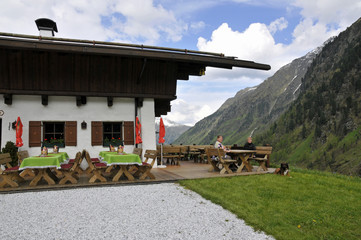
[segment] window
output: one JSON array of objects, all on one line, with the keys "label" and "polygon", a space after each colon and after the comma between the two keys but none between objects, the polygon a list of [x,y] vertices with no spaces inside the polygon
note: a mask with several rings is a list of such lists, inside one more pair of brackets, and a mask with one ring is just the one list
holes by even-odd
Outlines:
[{"label": "window", "polygon": [[63,122],[43,122],[43,141],[52,143],[53,142],[64,142],[65,123]]},{"label": "window", "polygon": [[[109,144],[116,146],[121,144],[128,145],[134,145],[134,121],[115,122],[111,122],[93,121],[91,123],[91,146],[109,146]],[[113,141],[113,143],[110,142]]]},{"label": "window", "polygon": [[103,146],[109,146],[109,144],[116,145],[116,146],[122,144],[123,144],[122,125],[122,122],[103,122]]},{"label": "window", "polygon": [[47,147],[52,147],[52,145],[56,145],[60,147],[71,146],[77,146],[77,121],[53,122],[29,121],[29,147],[38,147],[43,145],[47,145]]}]

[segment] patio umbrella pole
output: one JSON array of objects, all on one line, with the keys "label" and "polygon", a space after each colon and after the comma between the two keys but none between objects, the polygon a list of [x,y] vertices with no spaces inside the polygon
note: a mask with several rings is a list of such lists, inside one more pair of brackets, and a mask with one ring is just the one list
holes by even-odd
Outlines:
[{"label": "patio umbrella pole", "polygon": [[158,168],[166,168],[165,164],[164,166],[163,163],[163,142],[161,145],[161,165],[158,166]]}]

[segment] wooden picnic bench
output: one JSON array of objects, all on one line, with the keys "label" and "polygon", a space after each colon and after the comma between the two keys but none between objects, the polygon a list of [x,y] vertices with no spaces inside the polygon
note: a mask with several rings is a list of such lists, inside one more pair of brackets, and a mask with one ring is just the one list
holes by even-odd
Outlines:
[{"label": "wooden picnic bench", "polygon": [[155,176],[151,173],[151,169],[153,168],[154,163],[155,163],[158,156],[157,151],[158,150],[146,150],[145,154],[144,155],[145,160],[142,163],[142,165],[138,166],[138,171],[134,174],[140,178],[138,179],[143,180],[148,177],[151,179],[155,179]]},{"label": "wooden picnic bench", "polygon": [[[220,171],[220,175],[221,174],[227,173],[230,174],[234,172],[230,169],[230,165],[233,163],[237,163],[237,160],[236,160],[225,158],[225,153],[223,149],[215,148],[206,148],[207,156],[208,161],[211,165],[210,171],[217,170],[215,171]],[[222,168],[220,168],[220,165],[222,165]]]},{"label": "wooden picnic bench", "polygon": [[3,153],[5,154],[0,154],[0,165],[5,164],[6,168],[7,169],[3,170],[0,167],[0,176],[2,179],[2,181],[0,181],[0,188],[2,188],[8,185],[11,187],[19,187],[18,182],[23,182],[24,180],[19,175],[19,166],[16,166],[14,167],[10,165],[10,161],[11,163],[12,161],[11,157],[9,153]]},{"label": "wooden picnic bench", "polygon": [[174,163],[176,165],[180,165],[179,162],[179,161],[181,157],[181,148],[179,147],[177,147],[163,146],[163,158],[166,158],[168,163],[169,158],[171,160],[171,164]]},{"label": "wooden picnic bench", "polygon": [[268,171],[266,164],[268,165],[269,164],[270,156],[272,152],[272,146],[256,146],[256,152],[254,157],[250,157],[249,160],[253,160],[259,163],[259,168],[258,166],[257,172],[262,170],[263,169],[264,171]]},{"label": "wooden picnic bench", "polygon": [[[37,174],[35,174],[33,169],[24,169],[20,174],[21,177],[26,180],[32,180],[35,176]],[[25,151],[21,151],[17,152],[19,167],[20,165],[24,159],[29,157],[29,154],[27,150],[23,150]]]}]

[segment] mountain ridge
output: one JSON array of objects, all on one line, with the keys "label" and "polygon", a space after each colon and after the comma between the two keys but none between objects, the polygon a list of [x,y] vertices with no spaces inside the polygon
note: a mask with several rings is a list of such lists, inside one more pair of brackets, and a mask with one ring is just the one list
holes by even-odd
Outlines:
[{"label": "mountain ridge", "polygon": [[195,126],[189,129],[173,142],[176,144],[209,144],[215,141],[216,135],[223,135],[225,144],[243,143],[249,135],[255,131],[260,131],[266,128],[270,123],[274,121],[287,109],[291,102],[297,98],[301,84],[301,80],[305,73],[313,58],[321,51],[322,47],[319,47],[303,56],[282,67],[273,75],[257,86],[245,88],[239,91],[232,97],[226,100],[216,112],[196,123]]}]

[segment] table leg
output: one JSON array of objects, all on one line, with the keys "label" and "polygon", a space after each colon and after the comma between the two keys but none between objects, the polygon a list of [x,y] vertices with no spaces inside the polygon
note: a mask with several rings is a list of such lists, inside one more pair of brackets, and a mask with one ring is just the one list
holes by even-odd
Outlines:
[{"label": "table leg", "polygon": [[250,154],[242,155],[241,153],[240,157],[242,161],[242,162],[241,166],[237,169],[237,173],[241,173],[244,167],[246,167],[246,168],[248,172],[252,172],[252,167],[248,161],[248,159],[251,155]]},{"label": "table leg", "polygon": [[30,183],[29,186],[36,186],[43,176],[43,171],[46,169],[39,169],[37,174],[34,178]]},{"label": "table leg", "polygon": [[115,176],[114,176],[112,180],[113,182],[117,182],[123,174],[123,168],[122,170],[121,166],[119,166],[119,170]]},{"label": "table leg", "polygon": [[105,171],[105,173],[110,173],[113,168],[113,166],[111,166],[107,167],[107,169]]},{"label": "table leg", "polygon": [[128,179],[129,180],[133,181],[134,179],[133,175],[129,172],[127,168],[129,166],[125,165],[121,165],[121,169],[122,168],[125,175]]},{"label": "table leg", "polygon": [[129,172],[127,168],[129,166],[125,165],[119,165],[120,168],[117,174],[113,177],[112,181],[114,182],[118,181],[123,174],[129,179],[127,180],[133,181],[134,179],[133,175]]},{"label": "table leg", "polygon": [[29,186],[36,186],[38,183],[42,178],[50,185],[55,185],[55,182],[53,178],[55,178],[51,172],[50,169],[46,168],[47,169],[39,169],[37,174],[34,179],[30,182]]},{"label": "table leg", "polygon": [[57,177],[53,174],[49,168],[45,169],[43,177],[45,181],[48,181],[46,182],[50,185],[54,185],[55,184],[55,180],[57,180]]}]

